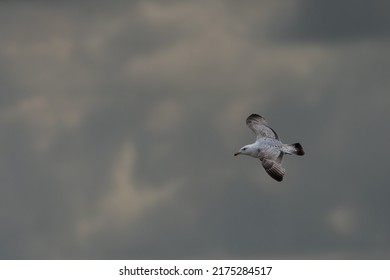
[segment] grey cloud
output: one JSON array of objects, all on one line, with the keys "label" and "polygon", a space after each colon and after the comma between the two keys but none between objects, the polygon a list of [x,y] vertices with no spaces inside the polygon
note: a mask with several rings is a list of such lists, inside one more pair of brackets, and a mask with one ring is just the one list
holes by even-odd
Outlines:
[{"label": "grey cloud", "polygon": [[352,1],[348,0],[338,1],[311,1],[301,0],[296,2],[295,13],[288,17],[283,26],[279,25],[281,32],[276,32],[276,37],[292,40],[301,41],[338,42],[373,40],[388,40],[390,34],[388,26],[390,25],[389,15],[390,5],[387,1],[378,0],[372,1]]},{"label": "grey cloud", "polygon": [[[89,10],[71,3],[58,6],[47,4],[6,3],[8,13],[0,17],[9,31],[0,44],[1,76],[1,99],[0,220],[3,225],[0,240],[0,258],[152,259],[199,258],[387,258],[390,250],[388,238],[386,168],[388,133],[385,128],[389,118],[387,68],[389,58],[386,41],[351,41],[347,46],[326,43],[308,44],[306,38],[296,36],[296,44],[285,44],[269,37],[269,29],[279,33],[285,21],[275,26],[275,19],[283,14],[298,17],[303,13],[315,14],[310,3],[298,2],[300,9],[286,11],[284,1],[247,2],[235,12],[236,2],[172,1],[168,3],[150,1]],[[301,142],[307,153],[303,158],[286,157],[287,174],[284,183],[278,184],[269,179],[257,161],[249,158],[233,158],[233,154],[240,146],[253,141],[253,135],[245,125],[245,118],[251,113],[263,114],[285,142]],[[28,7],[30,17],[24,22],[15,20],[11,13],[20,18]],[[343,30],[350,37],[358,36],[349,30]],[[262,11],[260,19],[254,6]],[[293,28],[300,29],[298,19]],[[45,25],[36,18],[43,16]]]}]

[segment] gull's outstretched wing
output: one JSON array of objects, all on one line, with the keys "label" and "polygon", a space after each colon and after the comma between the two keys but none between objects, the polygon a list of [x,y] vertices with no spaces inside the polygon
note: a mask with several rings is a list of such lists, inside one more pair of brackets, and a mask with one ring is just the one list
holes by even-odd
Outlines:
[{"label": "gull's outstretched wing", "polygon": [[246,123],[251,130],[255,133],[257,139],[265,137],[268,138],[278,139],[279,141],[279,138],[275,131],[267,125],[267,123],[264,118],[257,114],[252,114],[246,119]]},{"label": "gull's outstretched wing", "polygon": [[264,158],[263,159],[261,162],[262,162],[262,165],[267,173],[274,179],[279,182],[283,180],[283,177],[285,173],[285,169],[282,167],[280,162],[281,160],[282,155],[281,153],[280,160],[278,158],[275,160]]}]

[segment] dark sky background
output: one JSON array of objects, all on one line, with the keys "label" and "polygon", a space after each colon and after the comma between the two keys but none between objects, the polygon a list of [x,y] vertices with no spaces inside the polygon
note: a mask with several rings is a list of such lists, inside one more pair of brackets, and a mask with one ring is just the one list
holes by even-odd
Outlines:
[{"label": "dark sky background", "polygon": [[[283,1],[173,1],[4,1],[0,2],[0,259],[375,259],[390,258],[390,191],[388,177],[390,102],[390,1],[317,0]],[[258,113],[265,117],[285,143],[301,142],[306,152],[304,157],[285,157],[286,176],[282,183],[276,182],[265,173],[258,160],[247,157],[232,157],[239,148],[254,141],[254,136],[244,123],[250,113]]]}]

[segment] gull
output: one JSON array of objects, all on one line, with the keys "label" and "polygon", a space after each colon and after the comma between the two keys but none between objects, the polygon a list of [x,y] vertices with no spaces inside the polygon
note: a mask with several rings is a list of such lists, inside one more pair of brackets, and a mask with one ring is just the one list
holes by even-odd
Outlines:
[{"label": "gull", "polygon": [[246,119],[246,123],[256,136],[256,141],[253,143],[245,146],[235,153],[234,156],[241,155],[247,155],[252,157],[259,158],[265,170],[271,177],[277,181],[282,181],[285,174],[285,170],[281,164],[284,154],[304,156],[304,152],[300,143],[288,144],[283,144],[280,140],[276,132],[272,128],[268,126],[266,120],[261,116],[257,114],[252,114]]}]

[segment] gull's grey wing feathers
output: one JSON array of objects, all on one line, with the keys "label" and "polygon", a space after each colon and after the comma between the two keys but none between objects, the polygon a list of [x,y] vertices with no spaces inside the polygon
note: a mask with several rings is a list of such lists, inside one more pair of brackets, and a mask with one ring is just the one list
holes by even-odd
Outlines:
[{"label": "gull's grey wing feathers", "polygon": [[262,163],[262,165],[267,173],[274,179],[279,182],[283,180],[283,175],[284,177],[285,171],[283,167],[282,167],[280,161],[279,163],[277,158],[276,161],[271,159],[263,158]]},{"label": "gull's grey wing feathers", "polygon": [[283,158],[284,152],[280,152],[279,156],[276,158],[276,162],[280,164],[281,164]]},{"label": "gull's grey wing feathers", "polygon": [[266,121],[264,118],[257,114],[252,114],[246,119],[246,123],[251,130],[255,133],[257,139],[265,137],[267,138],[271,138],[279,140],[278,136],[274,130],[268,126]]}]

